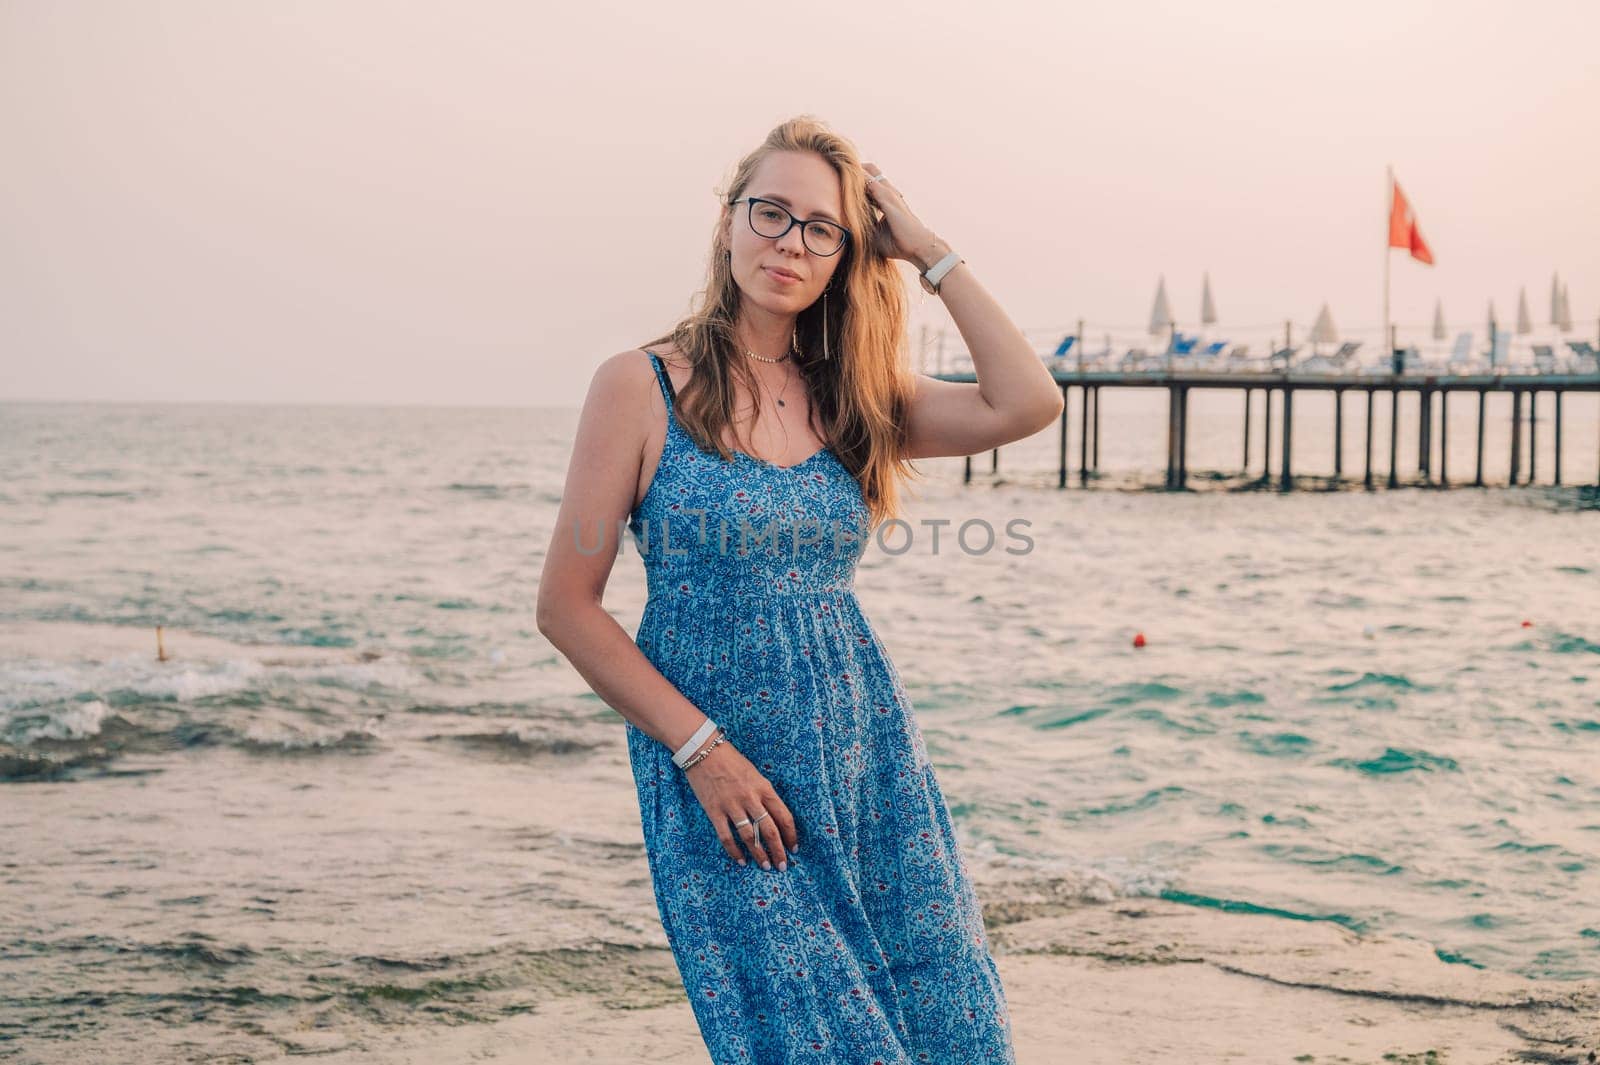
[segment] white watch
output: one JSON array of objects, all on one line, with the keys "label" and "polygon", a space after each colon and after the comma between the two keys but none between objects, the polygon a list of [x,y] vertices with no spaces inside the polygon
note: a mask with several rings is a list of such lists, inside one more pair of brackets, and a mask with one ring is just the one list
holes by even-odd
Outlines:
[{"label": "white watch", "polygon": [[919,279],[923,289],[932,294],[938,294],[940,282],[955,266],[964,261],[958,252],[952,251],[927,270],[921,273]]}]

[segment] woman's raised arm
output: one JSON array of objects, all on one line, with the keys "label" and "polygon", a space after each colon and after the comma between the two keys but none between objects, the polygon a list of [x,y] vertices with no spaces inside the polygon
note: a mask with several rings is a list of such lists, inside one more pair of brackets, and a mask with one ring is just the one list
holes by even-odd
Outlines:
[{"label": "woman's raised arm", "polygon": [[[977,383],[948,382],[917,374],[907,413],[908,458],[972,455],[1039,432],[1062,414],[1065,397],[1021,331],[961,260],[942,280],[937,290],[972,355]],[[953,252],[950,246],[912,212],[901,191],[871,162],[862,165],[871,178],[866,187],[874,205],[884,213],[884,224],[875,231],[874,239],[883,255],[907,260],[924,273]]]}]

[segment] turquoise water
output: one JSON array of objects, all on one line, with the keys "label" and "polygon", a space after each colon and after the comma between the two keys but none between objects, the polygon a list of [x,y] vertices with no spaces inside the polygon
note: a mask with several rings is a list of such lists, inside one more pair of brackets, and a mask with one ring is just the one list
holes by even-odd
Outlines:
[{"label": "turquoise water", "polygon": [[[661,946],[618,719],[535,629],[532,612],[577,412],[570,410],[12,404],[0,407],[0,825],[7,842],[0,976],[0,1036],[30,1035],[55,1051],[141,1040],[151,1060],[199,1032],[243,1059],[307,1045],[307,1031],[490,1020]],[[960,460],[932,461],[907,514],[917,535],[903,555],[868,548],[857,591],[904,676],[986,906],[1040,891],[1087,901],[1134,895],[1417,937],[1445,961],[1555,981],[1600,976],[1600,522],[1592,489],[1257,493],[1223,477],[1189,493],[1152,492],[1164,447],[1160,396],[1104,392],[1101,486],[1056,491],[1052,432],[1005,451],[1001,478],[962,486]],[[1237,462],[1238,427],[1221,401],[1192,415],[1191,470]],[[1026,522],[1032,550],[963,552],[954,529],[969,520]],[[606,605],[631,635],[644,601],[641,563],[628,550],[616,562]],[[1570,401],[1566,475],[1594,482],[1594,415]],[[1316,405],[1297,403],[1297,464],[1325,465]],[[936,552],[923,520],[949,520]],[[173,657],[155,661],[155,625]]]}]

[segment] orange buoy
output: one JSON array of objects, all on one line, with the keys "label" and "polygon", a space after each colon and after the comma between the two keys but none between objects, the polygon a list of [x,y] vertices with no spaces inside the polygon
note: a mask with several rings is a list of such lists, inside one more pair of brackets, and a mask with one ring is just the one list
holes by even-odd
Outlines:
[{"label": "orange buoy", "polygon": [[1133,646],[1136,648],[1143,648],[1146,644],[1144,633],[1140,632],[1135,635],[1133,642]]},{"label": "orange buoy", "polygon": [[1526,628],[1534,627],[1531,620],[1524,619],[1521,624],[1521,627]]}]

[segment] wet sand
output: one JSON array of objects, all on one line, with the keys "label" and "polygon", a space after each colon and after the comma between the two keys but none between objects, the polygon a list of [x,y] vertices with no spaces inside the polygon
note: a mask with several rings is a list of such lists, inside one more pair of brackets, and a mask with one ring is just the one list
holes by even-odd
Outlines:
[{"label": "wet sand", "polygon": [[[1105,904],[1056,904],[1042,897],[990,915],[991,936],[1011,1006],[1019,1063],[1109,1065],[1157,1061],[1259,1063],[1314,1062],[1480,1065],[1517,1062],[1590,1063],[1600,1054],[1600,980],[1565,983],[1535,981],[1440,961],[1425,942],[1384,936],[1361,937],[1331,922],[1296,922],[1270,916],[1211,912],[1154,899],[1127,899]],[[540,1002],[530,1014],[488,1026],[432,1033],[413,1043],[397,1032],[393,1045],[339,1052],[339,1036],[308,1034],[301,1049],[337,1065],[500,1061],[522,1065],[709,1061],[682,991],[662,994],[676,979],[669,953],[645,950],[605,993],[568,995]]]}]

